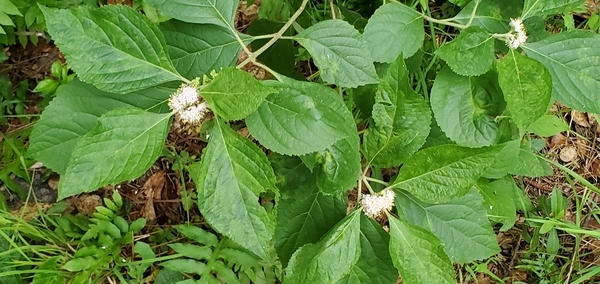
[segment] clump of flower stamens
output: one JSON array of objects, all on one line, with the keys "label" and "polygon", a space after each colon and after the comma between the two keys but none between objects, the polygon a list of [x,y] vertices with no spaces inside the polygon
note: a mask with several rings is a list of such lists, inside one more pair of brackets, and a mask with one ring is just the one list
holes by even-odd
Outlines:
[{"label": "clump of flower stamens", "polygon": [[380,216],[387,211],[389,211],[393,208],[395,195],[394,191],[389,189],[373,194],[366,194],[362,195],[361,204],[362,204],[364,213],[368,216],[374,219],[378,218]]},{"label": "clump of flower stamens", "polygon": [[511,27],[511,32],[508,33],[506,37],[506,42],[508,46],[512,49],[516,49],[525,43],[527,39],[526,31],[521,18],[511,19],[509,24]]},{"label": "clump of flower stamens", "polygon": [[200,101],[201,97],[198,91],[197,84],[193,82],[190,84],[184,85],[173,94],[171,96],[168,103],[170,108],[174,111],[183,122],[193,124],[199,124],[208,111],[208,105],[204,102]]}]

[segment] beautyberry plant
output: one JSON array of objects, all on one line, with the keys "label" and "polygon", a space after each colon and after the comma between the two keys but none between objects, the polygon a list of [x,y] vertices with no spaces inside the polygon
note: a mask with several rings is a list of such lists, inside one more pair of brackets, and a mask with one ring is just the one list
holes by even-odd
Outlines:
[{"label": "beautyberry plant", "polygon": [[[67,10],[42,8],[50,34],[78,78],[61,87],[32,132],[30,154],[60,175],[59,199],[140,177],[161,154],[172,120],[197,125],[213,119],[209,141],[199,160],[186,169],[196,185],[199,211],[213,229],[261,259],[269,260],[274,251],[285,270],[284,283],[394,283],[400,274],[404,283],[455,283],[453,263],[463,264],[487,258],[500,252],[490,221],[507,230],[515,223],[515,210],[530,210],[511,175],[535,177],[553,173],[549,165],[535,154],[529,134],[550,135],[539,128],[554,100],[574,109],[599,114],[600,62],[600,35],[577,30],[551,34],[542,29],[545,16],[567,12],[582,4],[583,0],[454,1],[463,8],[450,19],[431,18],[426,6],[411,7],[398,1],[384,1],[364,24],[333,8],[331,19],[313,23],[303,17],[308,0],[293,4],[298,10],[284,23],[261,18],[244,35],[235,29],[234,18],[239,1],[203,0],[147,0],[148,4],[172,19],[157,25],[132,8],[124,6],[83,7]],[[301,48],[308,53],[318,69],[318,82],[307,81],[294,70],[295,58],[286,59]],[[456,29],[459,36],[435,49],[432,58],[423,57],[423,42],[444,27]],[[425,74],[439,58],[442,66],[431,85],[414,88],[415,69]],[[260,81],[240,69],[251,63],[268,71],[275,79]],[[231,129],[229,122],[243,120],[255,142]],[[267,193],[275,198],[275,209],[264,208],[258,200]],[[357,196],[349,207],[348,191],[355,189]],[[248,57],[233,67],[242,50]],[[386,231],[377,221],[390,224]]]}]

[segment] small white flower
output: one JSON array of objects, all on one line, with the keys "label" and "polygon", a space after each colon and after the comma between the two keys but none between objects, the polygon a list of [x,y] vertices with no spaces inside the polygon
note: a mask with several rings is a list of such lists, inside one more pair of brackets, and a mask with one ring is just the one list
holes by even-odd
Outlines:
[{"label": "small white flower", "polygon": [[189,106],[189,107],[179,112],[179,116],[182,121],[193,124],[198,123],[203,119],[208,109],[206,102],[203,102],[202,104],[196,105]]},{"label": "small white flower", "polygon": [[188,86],[184,86],[178,90],[170,97],[169,105],[173,111],[179,112],[195,104],[199,101],[199,95],[197,89],[191,86],[187,85]]},{"label": "small white flower", "polygon": [[512,49],[516,49],[525,43],[527,39],[527,35],[522,20],[519,18],[515,19],[511,19],[510,23],[508,24],[510,25],[512,29],[511,33],[508,34],[506,38],[506,42],[508,46]]},{"label": "small white flower", "polygon": [[377,193],[373,195],[369,194],[364,194],[362,197],[361,202],[363,206],[363,210],[366,215],[374,219],[379,216],[386,211],[389,211],[393,208],[395,195],[394,191],[387,189],[387,190]]}]

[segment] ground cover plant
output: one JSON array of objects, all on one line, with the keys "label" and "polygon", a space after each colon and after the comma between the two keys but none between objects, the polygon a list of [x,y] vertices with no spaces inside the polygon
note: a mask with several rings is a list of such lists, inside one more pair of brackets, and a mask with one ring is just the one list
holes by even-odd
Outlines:
[{"label": "ground cover plant", "polygon": [[[482,274],[492,281],[518,283],[520,278],[500,277],[488,269],[502,250],[498,234],[526,222],[523,238],[530,243],[527,260],[518,265],[537,283],[580,283],[597,280],[598,267],[574,264],[580,252],[572,252],[572,259],[561,259],[560,234],[572,235],[576,244],[600,237],[599,231],[582,227],[582,219],[596,216],[599,207],[588,202],[600,191],[592,182],[561,164],[537,154],[545,145],[544,137],[553,137],[570,129],[553,107],[599,114],[600,60],[600,37],[592,31],[577,29],[571,12],[580,9],[585,2],[571,0],[449,1],[435,10],[425,1],[261,1],[257,19],[240,29],[236,22],[240,1],[147,0],[135,5],[78,5],[66,10],[39,5],[50,38],[65,57],[68,67],[57,63],[53,77],[42,81],[36,89],[51,98],[31,132],[26,156],[59,174],[58,201],[139,178],[163,158],[178,172],[180,199],[187,213],[197,207],[196,222],[145,232],[146,218],[124,219],[129,210],[118,190],[98,202],[90,216],[62,214],[68,203],[60,202],[29,223],[24,216],[0,215],[2,258],[13,260],[0,271],[0,283],[27,281],[38,283],[397,283],[449,283],[479,281]],[[564,172],[573,188],[582,184],[586,190],[574,197],[577,213],[574,222],[566,220],[568,201],[557,187],[533,205],[520,182],[554,174],[553,167]],[[195,156],[170,141],[173,132],[187,132],[200,149]],[[565,30],[547,31],[547,22],[561,18]],[[9,155],[16,170],[31,166]],[[146,198],[151,202],[157,191],[146,188]]]}]

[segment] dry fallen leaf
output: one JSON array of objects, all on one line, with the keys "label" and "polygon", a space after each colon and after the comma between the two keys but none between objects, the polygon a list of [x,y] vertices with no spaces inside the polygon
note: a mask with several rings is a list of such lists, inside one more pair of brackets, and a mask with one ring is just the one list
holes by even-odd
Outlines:
[{"label": "dry fallen leaf", "polygon": [[144,218],[148,221],[152,221],[156,220],[156,213],[154,208],[153,201],[152,197],[151,197],[147,199],[145,204],[144,205],[141,210],[142,217]]},{"label": "dry fallen leaf", "polygon": [[586,113],[580,112],[576,110],[572,110],[571,113],[572,120],[577,124],[583,127],[589,127],[591,126],[588,120],[588,117]]},{"label": "dry fallen leaf", "polygon": [[550,147],[554,147],[558,146],[563,145],[567,142],[567,137],[560,133],[557,134],[553,136],[552,137],[550,143]]},{"label": "dry fallen leaf", "polygon": [[144,184],[142,188],[145,195],[148,199],[152,199],[161,200],[162,191],[165,185],[166,179],[166,175],[165,171],[159,171],[151,175]]},{"label": "dry fallen leaf", "polygon": [[74,198],[74,204],[80,213],[90,216],[95,212],[95,207],[103,205],[103,201],[101,197],[97,195],[89,195],[85,194],[87,195],[81,195],[78,197]]},{"label": "dry fallen leaf", "polygon": [[568,145],[562,149],[559,155],[560,159],[564,162],[570,162],[574,160],[577,156],[578,152],[576,147],[571,145]]},{"label": "dry fallen leaf", "polygon": [[590,163],[589,170],[590,174],[596,177],[600,177],[600,160],[596,159],[595,159]]}]

